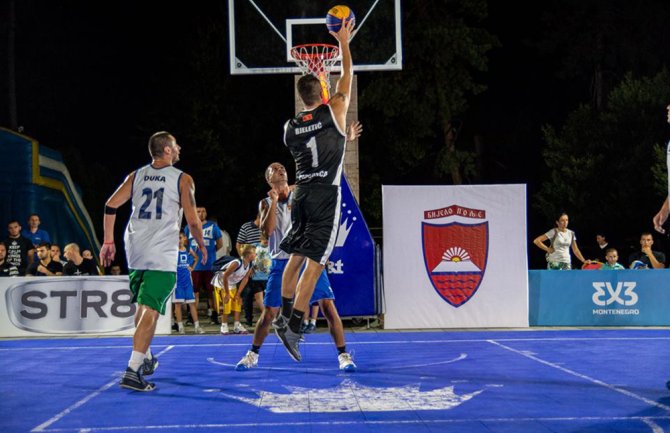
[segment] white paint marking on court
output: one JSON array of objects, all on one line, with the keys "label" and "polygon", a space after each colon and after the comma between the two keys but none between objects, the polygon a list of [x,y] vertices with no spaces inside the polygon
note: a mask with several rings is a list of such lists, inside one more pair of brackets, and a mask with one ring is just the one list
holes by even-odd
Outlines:
[{"label": "white paint marking on court", "polygon": [[652,433],[664,433],[664,430],[657,424],[652,420],[648,418],[644,418],[643,417],[642,422],[646,424],[652,429]]},{"label": "white paint marking on court", "polygon": [[417,424],[454,424],[477,423],[510,423],[543,422],[568,422],[591,421],[600,423],[618,421],[638,421],[643,422],[657,420],[670,420],[670,416],[646,417],[548,417],[496,418],[436,419],[421,419],[409,420],[405,419],[393,420],[337,421],[276,422],[228,424],[201,424],[163,425],[121,426],[107,427],[65,428],[48,429],[44,432],[90,432],[146,430],[208,429],[241,428],[255,427],[260,428],[282,427],[291,426],[295,427],[308,426],[329,426],[336,425],[340,426],[353,425],[389,425],[402,424],[406,425]]},{"label": "white paint marking on court", "polygon": [[668,411],[670,411],[670,406],[665,405],[646,398],[627,390],[615,386],[569,369],[555,363],[550,362],[529,354],[524,351],[518,350],[493,340],[489,340],[490,343],[497,346],[530,359],[547,366],[554,368],[581,379],[585,380],[630,397],[641,401],[655,407]]},{"label": "white paint marking on court", "polygon": [[[418,368],[453,363],[467,358],[467,354],[461,353],[460,355],[452,359],[436,362],[412,365],[404,365],[393,367],[384,367],[383,371],[398,369]],[[282,370],[296,372],[296,368],[281,368],[268,366],[270,367],[255,367],[251,370],[259,370],[282,371]],[[307,369],[300,368],[299,372],[316,372],[333,371],[333,368],[305,368]],[[218,361],[211,357],[206,360],[212,364],[233,368],[237,365]],[[363,368],[357,370],[363,372],[378,371],[382,371],[382,368],[376,369]]]},{"label": "white paint marking on court", "polygon": [[[95,397],[118,383],[119,380],[117,376],[114,380],[104,385],[92,393],[83,398],[40,425],[32,429],[31,432],[39,432],[46,431],[47,427],[61,419],[76,409],[82,406]],[[154,356],[161,356],[175,347],[176,346],[169,346]]]},{"label": "white paint marking on court", "polygon": [[[529,342],[533,341],[542,342],[565,341],[573,342],[588,341],[665,341],[670,340],[670,336],[666,337],[599,337],[578,337],[570,338],[566,337],[554,338],[498,338],[494,341],[507,342]],[[347,341],[347,345],[374,345],[397,344],[434,344],[438,343],[442,344],[453,343],[488,343],[493,340],[489,338],[484,339],[414,340],[363,341]],[[0,348],[0,352],[8,351],[51,350],[76,350],[115,349],[125,349],[132,348],[132,345],[125,345],[121,346],[51,346],[29,347]],[[193,344],[173,344],[166,347],[228,347],[235,346],[248,347],[250,343],[246,341],[238,343],[215,343]],[[311,345],[317,346],[322,345],[333,345],[332,341],[325,342],[303,342],[300,346]],[[278,346],[283,345],[279,342],[265,343],[264,346]],[[156,344],[151,347],[164,347],[165,345]]]}]

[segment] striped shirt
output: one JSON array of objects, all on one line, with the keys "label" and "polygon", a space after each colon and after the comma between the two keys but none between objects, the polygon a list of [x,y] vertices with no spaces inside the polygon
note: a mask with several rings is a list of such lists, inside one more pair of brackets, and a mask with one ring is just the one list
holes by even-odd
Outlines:
[{"label": "striped shirt", "polygon": [[260,239],[261,233],[260,228],[255,225],[253,221],[250,221],[243,224],[239,231],[237,239],[237,243],[242,244],[247,244],[256,245],[260,243]]}]

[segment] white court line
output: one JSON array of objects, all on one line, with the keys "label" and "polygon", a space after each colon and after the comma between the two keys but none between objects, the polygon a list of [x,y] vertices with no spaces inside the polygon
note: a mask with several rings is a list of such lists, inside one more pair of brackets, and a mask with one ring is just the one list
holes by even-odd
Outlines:
[{"label": "white court line", "polygon": [[579,378],[585,380],[630,397],[641,401],[655,407],[669,411],[670,411],[670,406],[659,403],[634,393],[599,380],[574,371],[551,362],[542,359],[530,354],[510,347],[499,343],[491,339],[489,342],[502,348],[530,359],[542,364],[559,370]]},{"label": "white court line", "polygon": [[126,430],[199,429],[247,428],[252,427],[266,428],[284,426],[293,426],[298,427],[302,426],[361,425],[430,424],[449,424],[484,423],[557,422],[593,421],[598,422],[627,421],[639,421],[648,425],[647,420],[653,424],[653,420],[670,420],[670,416],[646,417],[631,416],[633,417],[548,417],[492,418],[441,419],[429,420],[424,419],[408,420],[376,420],[354,421],[329,421],[281,422],[225,424],[179,424],[157,425],[129,426],[99,427],[60,428],[43,430],[47,432],[97,432]]},{"label": "white court line", "polygon": [[652,433],[664,433],[664,430],[657,424],[652,420],[648,418],[643,418],[642,421],[643,422],[648,425],[652,429]]},{"label": "white court line", "polygon": [[[110,388],[114,385],[118,383],[118,378],[115,378],[114,380],[104,385],[92,393],[83,398],[40,425],[32,429],[31,432],[39,432],[46,431],[47,427],[61,419],[76,409],[80,407],[104,391]],[[169,346],[154,356],[158,357],[175,347],[173,346]],[[81,427],[75,430],[82,430]]]},{"label": "white court line", "polygon": [[[576,342],[583,341],[665,341],[670,340],[670,336],[666,337],[597,337],[577,337],[571,338],[567,337],[551,338],[496,338],[495,341],[508,342],[526,342],[537,341],[541,342],[564,341]],[[477,339],[402,340],[372,341],[347,341],[347,346],[352,345],[374,345],[397,344],[431,344],[440,343],[444,344],[451,343],[489,343],[494,340],[488,338]],[[75,350],[108,349],[127,349],[132,347],[132,345],[124,345],[120,346],[53,346],[0,348],[0,352],[39,350]],[[237,343],[222,343],[174,344],[168,345],[152,344],[152,347],[222,347],[238,346],[249,347],[249,341]],[[309,345],[317,346],[322,345],[333,345],[332,341],[325,342],[302,342],[300,346]],[[279,342],[266,342],[263,346],[279,345],[283,345]]]}]

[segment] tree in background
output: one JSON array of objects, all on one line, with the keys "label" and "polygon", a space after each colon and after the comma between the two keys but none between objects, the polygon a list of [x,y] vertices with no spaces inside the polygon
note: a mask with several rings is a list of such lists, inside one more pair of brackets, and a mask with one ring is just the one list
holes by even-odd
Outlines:
[{"label": "tree in background", "polygon": [[665,107],[670,99],[670,74],[665,70],[651,77],[636,78],[629,74],[607,95],[605,103],[599,111],[590,105],[582,104],[571,113],[560,130],[546,124],[543,129],[546,145],[543,154],[547,167],[546,177],[540,190],[533,199],[533,206],[552,223],[559,211],[565,210],[583,234],[589,234],[601,229],[618,237],[633,236],[651,228],[651,220],[662,197],[666,194],[667,183],[662,183],[662,174],[665,170],[665,151],[661,160],[659,149],[667,135]]}]

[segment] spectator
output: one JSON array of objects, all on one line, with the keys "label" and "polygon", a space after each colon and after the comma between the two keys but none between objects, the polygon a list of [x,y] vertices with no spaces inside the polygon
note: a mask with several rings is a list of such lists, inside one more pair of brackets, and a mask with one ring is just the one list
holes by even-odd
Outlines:
[{"label": "spectator", "polygon": [[657,251],[653,251],[652,247],[654,243],[653,237],[650,232],[645,232],[641,234],[640,241],[641,250],[633,253],[629,257],[629,267],[632,269],[649,269],[647,268],[660,269],[665,268],[665,254]]},{"label": "spectator", "polygon": [[[539,248],[546,252],[547,269],[552,270],[571,270],[571,266],[570,247],[575,255],[583,264],[588,264],[592,261],[584,259],[577,245],[575,233],[567,228],[570,219],[566,213],[561,213],[556,221],[556,227],[541,235],[534,239],[533,243]],[[550,239],[550,244],[548,247],[544,242]]]},{"label": "spectator", "polygon": [[110,269],[110,275],[121,275],[121,269],[120,265],[112,265]]},{"label": "spectator", "polygon": [[[232,250],[232,243],[231,238],[228,232],[224,228],[219,227],[222,236],[221,239],[221,247],[218,248],[216,252],[216,257],[217,259],[223,256],[229,256]],[[210,217],[210,220],[218,225],[218,220],[214,217]]]},{"label": "spectator", "polygon": [[39,215],[35,214],[31,214],[28,219],[28,229],[21,232],[22,236],[30,240],[35,249],[43,242],[51,242],[48,232],[42,229],[38,229],[41,223]]},{"label": "spectator", "polygon": [[28,268],[26,272],[26,276],[58,276],[63,275],[63,265],[59,262],[53,261],[51,255],[51,246],[49,242],[41,242],[37,249],[37,253],[38,261],[33,262]]},{"label": "spectator", "polygon": [[7,251],[7,255],[6,260],[17,267],[20,276],[25,275],[26,268],[33,262],[34,256],[34,247],[30,240],[21,235],[21,227],[18,220],[13,220],[8,223],[8,230],[9,236],[2,242],[5,244]]},{"label": "spectator", "polygon": [[81,256],[79,246],[75,243],[70,243],[64,247],[64,256],[67,258],[68,262],[64,267],[64,274],[69,276],[74,275],[74,276],[99,275],[97,267],[94,261],[90,259],[86,259]]},{"label": "spectator", "polygon": [[618,263],[618,251],[614,248],[607,248],[605,254],[606,263],[602,264],[601,270],[619,270],[626,269],[622,265]]},{"label": "spectator", "polygon": [[14,265],[6,261],[7,249],[4,243],[0,243],[0,277],[10,277],[19,276],[19,272],[18,268]]},{"label": "spectator", "polygon": [[179,334],[185,334],[184,325],[182,319],[182,305],[187,303],[194,326],[194,331],[197,335],[206,333],[200,326],[198,319],[198,315],[195,303],[195,299],[191,277],[191,273],[198,256],[193,250],[189,248],[188,240],[184,233],[180,231],[179,238],[179,248],[177,258],[177,276],[176,287],[172,299],[177,326],[177,330]]},{"label": "spectator", "polygon": [[216,258],[216,251],[222,247],[222,233],[216,222],[207,220],[207,211],[205,207],[197,207],[196,211],[202,224],[203,234],[203,238],[207,252],[207,261],[204,265],[202,262],[202,253],[198,250],[196,241],[190,232],[188,226],[184,230],[185,234],[188,238],[192,249],[197,252],[199,258],[192,273],[193,286],[196,300],[196,307],[199,303],[199,294],[202,289],[209,302],[208,315],[213,324],[220,324],[217,313],[213,309],[215,305],[214,292],[211,282],[213,275],[212,266]]},{"label": "spectator", "polygon": [[[262,296],[267,280],[269,274],[266,272],[258,272],[255,265],[250,281],[242,295],[243,301],[243,307],[245,314],[245,322],[247,326],[253,326],[253,303],[255,299],[262,310]],[[242,251],[246,245],[251,245],[258,248],[261,247],[260,212],[258,212],[256,216],[255,220],[244,223],[239,230],[236,245],[236,249],[240,257],[242,257]],[[262,253],[267,253],[267,243],[261,249]],[[257,248],[257,256],[259,251]]]},{"label": "spectator", "polygon": [[606,238],[605,233],[604,235],[602,231],[596,234],[596,243],[597,245],[593,257],[601,262],[606,262],[606,257],[607,251],[611,246]]},{"label": "spectator", "polygon": [[233,312],[234,322],[233,334],[245,334],[249,331],[240,323],[241,303],[241,294],[249,280],[250,275],[253,272],[252,263],[256,256],[255,246],[247,245],[242,249],[241,259],[235,259],[223,266],[221,270],[216,273],[213,279],[213,283],[216,288],[218,297],[221,301],[222,314],[221,317],[221,334],[229,334],[228,317],[231,311]]},{"label": "spectator", "polygon": [[66,261],[61,257],[61,251],[60,247],[56,244],[52,244],[50,249],[51,257],[53,261],[61,263],[63,265],[65,265]]}]

